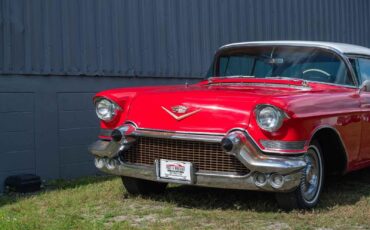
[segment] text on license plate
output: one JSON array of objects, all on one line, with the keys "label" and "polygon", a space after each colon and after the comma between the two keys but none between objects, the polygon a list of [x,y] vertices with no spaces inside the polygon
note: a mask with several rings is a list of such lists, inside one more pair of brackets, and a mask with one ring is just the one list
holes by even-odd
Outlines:
[{"label": "text on license plate", "polygon": [[171,160],[160,159],[159,164],[159,177],[167,179],[181,180],[186,181],[191,181],[191,172],[192,164],[191,162],[187,162]]}]

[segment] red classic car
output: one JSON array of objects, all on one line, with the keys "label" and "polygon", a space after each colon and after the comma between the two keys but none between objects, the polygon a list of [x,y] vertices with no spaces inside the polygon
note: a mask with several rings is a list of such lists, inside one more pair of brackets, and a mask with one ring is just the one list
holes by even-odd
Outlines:
[{"label": "red classic car", "polygon": [[235,43],[223,46],[217,51],[207,78],[197,84],[168,86],[113,89],[98,93],[94,99],[97,115],[101,121],[101,132],[98,141],[91,145],[90,151],[95,157],[95,164],[97,168],[107,173],[121,176],[126,190],[133,194],[159,193],[165,190],[167,183],[174,183],[221,188],[254,190],[275,192],[278,203],[283,208],[311,208],[317,205],[324,181],[324,175],[345,173],[370,166],[370,49],[354,45],[322,42],[287,41]]}]

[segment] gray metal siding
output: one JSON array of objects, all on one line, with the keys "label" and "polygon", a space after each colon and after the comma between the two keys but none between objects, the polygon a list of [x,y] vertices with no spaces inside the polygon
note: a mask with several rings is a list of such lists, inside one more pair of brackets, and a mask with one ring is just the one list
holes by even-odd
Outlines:
[{"label": "gray metal siding", "polygon": [[214,51],[223,44],[238,41],[288,39],[321,40],[353,43],[370,47],[369,21],[370,1],[366,0],[231,0],[155,0],[55,0],[51,1],[35,0],[0,0],[0,73],[19,74],[86,75],[177,77],[199,77],[205,74]]}]

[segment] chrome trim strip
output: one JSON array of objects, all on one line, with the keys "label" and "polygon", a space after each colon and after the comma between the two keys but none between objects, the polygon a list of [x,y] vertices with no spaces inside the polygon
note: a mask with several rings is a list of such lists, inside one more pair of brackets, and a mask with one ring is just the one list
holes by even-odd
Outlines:
[{"label": "chrome trim strip", "polygon": [[157,130],[141,129],[137,129],[130,135],[137,136],[144,136],[149,137],[166,138],[173,139],[188,140],[192,140],[210,142],[221,142],[224,136],[224,134],[211,134],[213,135],[202,133],[191,133],[177,132],[161,131]]},{"label": "chrome trim strip", "polygon": [[194,132],[182,131],[172,131],[168,130],[154,129],[138,127],[135,129],[140,130],[148,131],[159,132],[170,133],[183,134],[187,134],[204,135],[224,135],[227,133],[219,133],[203,132],[196,132],[192,131]]},{"label": "chrome trim strip", "polygon": [[[283,87],[290,88],[300,89],[303,90],[308,91],[312,89],[310,86],[295,86],[287,84],[269,83],[268,84],[264,83],[252,83],[245,82],[241,83],[229,83],[232,84],[246,84],[254,86],[261,86],[272,87],[276,87],[280,85],[280,88],[285,88]],[[338,84],[334,83],[325,82],[306,80],[304,80],[305,82],[310,83],[322,84],[336,86],[347,88],[356,89],[360,88],[356,86]],[[227,84],[225,83],[214,83],[213,84],[212,79],[222,78],[220,77],[209,77],[210,81],[210,82],[206,84],[210,85],[214,85],[223,84]],[[269,79],[274,79],[274,77],[270,77]],[[296,80],[293,78],[289,79],[292,80]],[[280,78],[275,78],[278,79]]]},{"label": "chrome trim strip", "polygon": [[[244,82],[234,83],[228,82],[224,82],[226,83],[220,82],[216,82],[218,83],[211,82],[211,83],[207,84],[212,86],[214,85],[219,86],[217,85],[235,86],[258,86],[269,87],[290,88],[308,91],[311,90],[311,87],[307,86],[300,86],[283,84],[273,83],[268,83]],[[211,77],[210,80],[215,79],[215,77]]]},{"label": "chrome trim strip", "polygon": [[195,173],[197,175],[208,176],[213,177],[211,176],[217,177],[234,178],[245,178],[249,177],[251,173],[249,172],[248,174],[240,175],[233,174],[229,173],[220,172],[206,171],[202,170]]},{"label": "chrome trim strip", "polygon": [[284,141],[266,140],[260,140],[262,146],[268,150],[278,151],[281,150],[303,150],[305,145],[306,141]]}]

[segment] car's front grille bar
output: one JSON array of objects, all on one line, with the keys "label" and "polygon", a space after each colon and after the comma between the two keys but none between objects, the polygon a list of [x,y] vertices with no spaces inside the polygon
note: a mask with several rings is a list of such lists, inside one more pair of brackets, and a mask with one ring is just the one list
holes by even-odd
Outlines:
[{"label": "car's front grille bar", "polygon": [[137,137],[136,143],[131,146],[128,150],[124,151],[121,155],[123,161],[131,163],[149,165],[154,165],[155,160],[162,159],[185,161],[192,162],[196,170],[212,171],[219,172],[230,172],[243,175],[249,173],[249,170],[238,160],[235,157],[224,152],[221,148],[220,142],[208,142],[196,140],[187,140],[146,136]]}]

